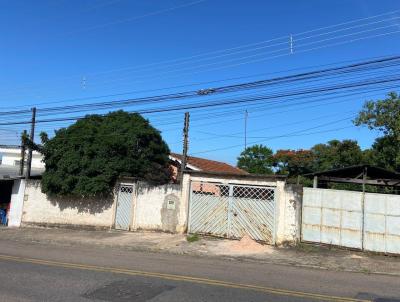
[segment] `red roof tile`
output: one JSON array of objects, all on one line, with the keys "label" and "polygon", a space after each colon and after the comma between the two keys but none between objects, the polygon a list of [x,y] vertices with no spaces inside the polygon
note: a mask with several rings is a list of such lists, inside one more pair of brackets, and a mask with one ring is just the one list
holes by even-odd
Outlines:
[{"label": "red roof tile", "polygon": [[[223,162],[216,161],[207,159],[189,156],[187,158],[187,162],[188,164],[197,168],[202,171],[207,172],[226,173],[242,175],[248,174],[248,172]],[[171,156],[181,161],[183,155],[175,153],[171,153]]]}]

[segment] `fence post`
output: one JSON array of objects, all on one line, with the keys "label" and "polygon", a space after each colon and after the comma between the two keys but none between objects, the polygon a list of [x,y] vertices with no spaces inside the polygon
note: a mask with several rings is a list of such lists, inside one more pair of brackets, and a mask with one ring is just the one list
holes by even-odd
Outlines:
[{"label": "fence post", "polygon": [[233,185],[229,185],[229,189],[228,204],[228,212],[227,210],[228,218],[227,216],[228,222],[228,238],[231,238],[232,234],[231,229],[232,221],[232,213],[233,203],[234,187]]},{"label": "fence post", "polygon": [[365,190],[367,175],[367,167],[364,167],[363,172],[362,194],[361,206],[362,208],[362,214],[361,233],[361,248],[364,252],[365,231]]}]

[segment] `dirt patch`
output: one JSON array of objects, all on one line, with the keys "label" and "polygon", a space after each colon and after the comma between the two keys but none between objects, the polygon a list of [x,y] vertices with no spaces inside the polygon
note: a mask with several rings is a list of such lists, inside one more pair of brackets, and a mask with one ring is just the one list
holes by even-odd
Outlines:
[{"label": "dirt patch", "polygon": [[222,255],[234,255],[238,256],[251,255],[268,254],[272,254],[274,251],[272,247],[267,245],[263,245],[253,240],[246,234],[241,240],[228,241],[226,240],[218,242],[213,248],[212,246],[212,250],[215,254]]},{"label": "dirt patch", "polygon": [[363,259],[364,257],[360,255],[354,254],[353,254],[349,257],[352,259]]}]

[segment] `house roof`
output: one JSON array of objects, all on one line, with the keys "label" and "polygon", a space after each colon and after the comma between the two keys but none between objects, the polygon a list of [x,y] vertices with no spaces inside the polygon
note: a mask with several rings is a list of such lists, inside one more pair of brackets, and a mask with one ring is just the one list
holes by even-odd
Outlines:
[{"label": "house roof", "polygon": [[[197,157],[187,156],[187,168],[194,170],[206,172],[221,173],[226,173],[238,175],[245,175],[250,174],[243,170],[223,162],[216,161]],[[170,155],[171,159],[179,162],[180,165],[182,158],[182,154],[172,153]]]},{"label": "house roof", "polygon": [[352,166],[341,168],[318,172],[313,173],[305,174],[305,176],[324,176],[348,178],[354,178],[358,176],[363,172],[366,167],[367,171],[368,178],[377,179],[400,179],[400,173],[394,172],[389,170],[374,166],[368,165],[356,165]]}]

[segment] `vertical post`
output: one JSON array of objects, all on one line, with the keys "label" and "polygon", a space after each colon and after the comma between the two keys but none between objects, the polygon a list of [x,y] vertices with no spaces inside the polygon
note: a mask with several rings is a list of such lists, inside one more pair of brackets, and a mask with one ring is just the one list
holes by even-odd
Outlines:
[{"label": "vertical post", "polygon": [[361,209],[362,207],[361,219],[362,217],[361,226],[361,245],[363,251],[365,247],[364,240],[365,242],[365,194],[367,174],[367,167],[364,167],[363,170],[363,175],[362,192]]},{"label": "vertical post", "polygon": [[27,164],[26,175],[26,179],[29,179],[31,175],[32,154],[32,145],[34,141],[35,124],[36,116],[36,107],[33,107],[32,110],[32,117],[31,124],[30,137],[29,137],[31,142],[28,147],[28,155]]},{"label": "vertical post", "polygon": [[247,128],[248,112],[246,108],[245,113],[245,118],[244,133],[244,148],[246,151],[247,145]]},{"label": "vertical post", "polygon": [[186,112],[185,115],[183,133],[183,152],[182,156],[180,173],[180,177],[179,177],[181,185],[183,184],[183,173],[186,167],[187,160],[188,144],[189,124],[189,119],[190,117],[189,112]]},{"label": "vertical post", "polygon": [[234,185],[229,185],[228,207],[227,212],[227,226],[228,230],[227,231],[227,238],[231,238],[233,236],[232,229],[232,224],[233,224],[232,220],[234,215],[233,211],[234,193]]},{"label": "vertical post", "polygon": [[26,146],[26,142],[27,132],[28,131],[24,130],[21,137],[21,153],[20,168],[19,175],[22,176],[23,176],[24,172],[25,156]]},{"label": "vertical post", "polygon": [[313,183],[313,188],[318,188],[318,176],[314,176]]},{"label": "vertical post", "polygon": [[293,54],[293,37],[294,36],[290,35],[290,54]]}]

